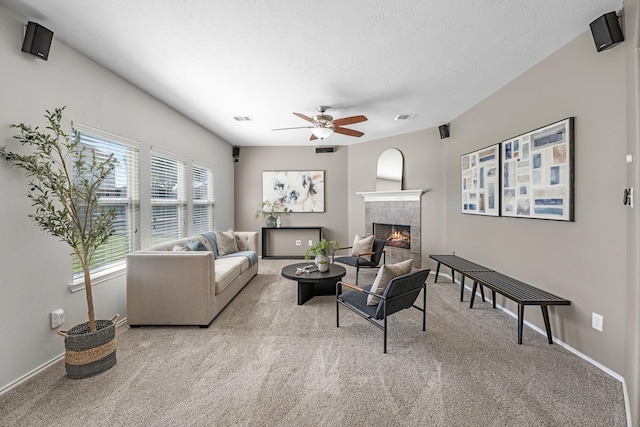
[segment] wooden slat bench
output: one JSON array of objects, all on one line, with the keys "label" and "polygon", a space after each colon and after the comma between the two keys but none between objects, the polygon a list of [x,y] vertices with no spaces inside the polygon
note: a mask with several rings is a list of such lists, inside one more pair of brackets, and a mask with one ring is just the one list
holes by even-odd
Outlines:
[{"label": "wooden slat bench", "polygon": [[518,344],[522,344],[522,336],[524,317],[524,306],[529,305],[540,305],[546,329],[549,344],[553,343],[547,305],[570,305],[570,301],[557,296],[478,264],[453,254],[454,255],[430,255],[437,263],[435,282],[437,282],[441,264],[452,269],[452,281],[455,282],[454,272],[458,271],[461,276],[460,301],[463,301],[465,275],[475,281],[471,293],[470,308],[473,308],[474,300],[478,285],[480,286],[482,301],[485,301],[483,286],[492,290],[493,308],[496,308],[496,292],[518,303]]},{"label": "wooden slat bench", "polygon": [[[467,272],[484,271],[493,271],[493,270],[470,261],[455,255],[430,255],[430,258],[434,259],[437,263],[436,274],[434,282],[437,283],[440,268],[441,264],[451,268],[452,274],[452,282],[455,282],[455,271],[458,271],[461,276],[460,293],[460,301],[463,301],[465,276]],[[482,285],[480,289],[481,291],[482,301],[484,301],[484,290]]]},{"label": "wooden slat bench", "polygon": [[467,271],[468,277],[474,280],[470,304],[470,308],[472,308],[477,287],[478,284],[483,285],[492,290],[493,308],[496,308],[496,292],[514,301],[518,304],[518,344],[522,344],[522,337],[524,317],[524,307],[527,305],[540,305],[544,321],[549,344],[553,344],[547,305],[570,305],[570,301],[495,271]]}]

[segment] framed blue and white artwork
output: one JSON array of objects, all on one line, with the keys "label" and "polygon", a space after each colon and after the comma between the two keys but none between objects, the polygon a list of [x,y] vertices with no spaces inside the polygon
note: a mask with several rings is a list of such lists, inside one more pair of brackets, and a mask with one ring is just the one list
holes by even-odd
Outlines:
[{"label": "framed blue and white artwork", "polygon": [[499,161],[500,149],[499,143],[461,156],[461,189],[462,213],[495,216],[499,216],[499,198],[500,194],[499,179]]},{"label": "framed blue and white artwork", "polygon": [[560,121],[504,141],[500,145],[502,159],[501,172],[501,191],[502,201],[501,216],[570,221],[574,221],[574,118],[570,117]]}]

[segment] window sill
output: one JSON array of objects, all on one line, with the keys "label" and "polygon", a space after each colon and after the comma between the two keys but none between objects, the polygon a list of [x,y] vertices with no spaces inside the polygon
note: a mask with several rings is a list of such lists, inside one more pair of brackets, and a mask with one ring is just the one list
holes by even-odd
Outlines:
[{"label": "window sill", "polygon": [[[94,286],[112,279],[121,275],[125,274],[126,270],[126,263],[122,263],[118,265],[111,268],[92,275],[92,286]],[[74,293],[85,289],[84,278],[80,278],[75,280],[69,287],[70,292]]]}]

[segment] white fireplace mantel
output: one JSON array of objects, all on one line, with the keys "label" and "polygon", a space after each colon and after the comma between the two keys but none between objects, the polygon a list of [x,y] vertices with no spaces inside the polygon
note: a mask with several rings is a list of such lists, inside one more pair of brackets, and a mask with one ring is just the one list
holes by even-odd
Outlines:
[{"label": "white fireplace mantel", "polygon": [[358,192],[356,194],[364,196],[364,202],[398,201],[420,201],[422,194],[427,190],[420,189],[415,190],[409,190],[387,191]]}]

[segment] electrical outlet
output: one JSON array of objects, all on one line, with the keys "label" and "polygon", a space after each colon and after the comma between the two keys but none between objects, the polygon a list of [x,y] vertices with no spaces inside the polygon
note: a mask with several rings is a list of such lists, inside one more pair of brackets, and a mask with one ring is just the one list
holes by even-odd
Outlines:
[{"label": "electrical outlet", "polygon": [[295,242],[296,246],[301,246],[302,242],[301,244],[301,240],[296,240]]},{"label": "electrical outlet", "polygon": [[308,246],[312,246],[313,244],[313,240],[309,239],[311,240],[308,240]]},{"label": "electrical outlet", "polygon": [[58,309],[52,312],[51,311],[50,318],[51,328],[56,328],[63,324],[65,321],[65,314],[63,310],[64,309]]},{"label": "electrical outlet", "polygon": [[603,331],[603,316],[593,312],[592,315],[592,327],[597,330],[601,332]]}]

